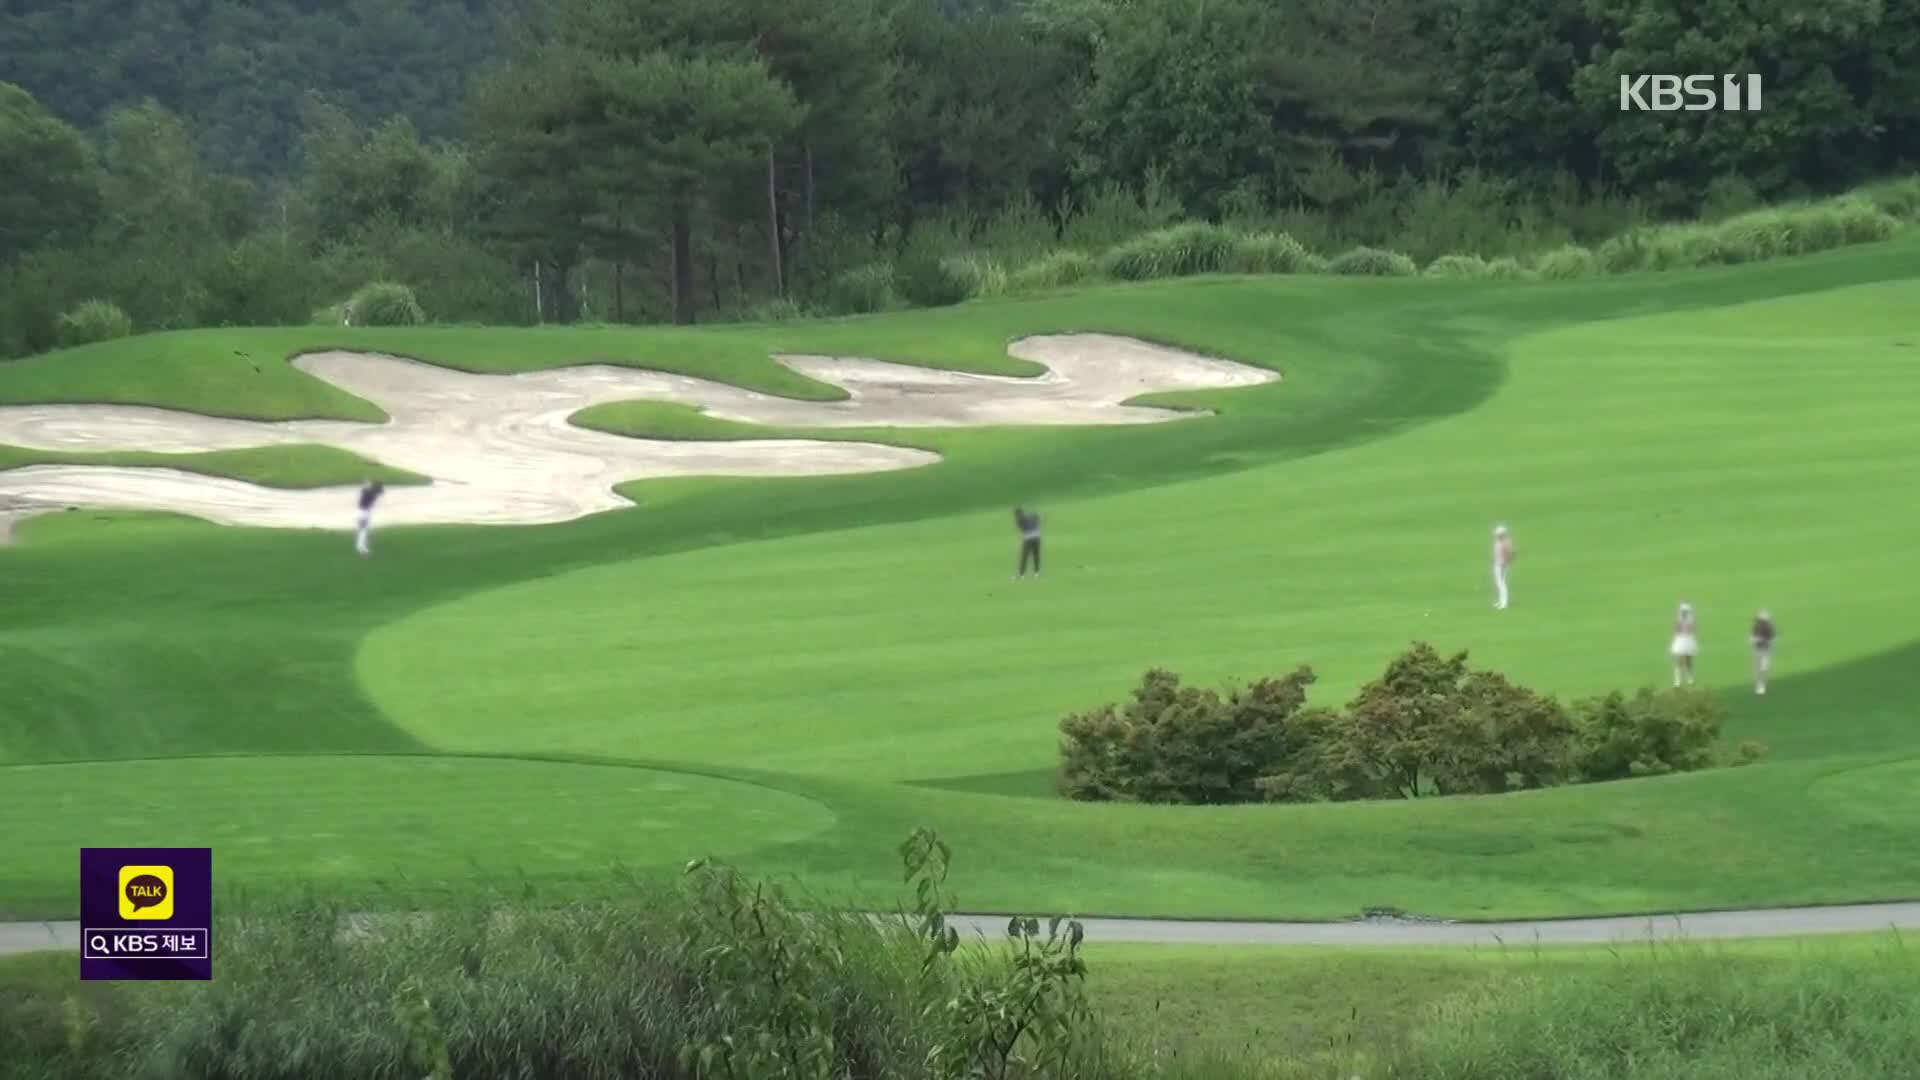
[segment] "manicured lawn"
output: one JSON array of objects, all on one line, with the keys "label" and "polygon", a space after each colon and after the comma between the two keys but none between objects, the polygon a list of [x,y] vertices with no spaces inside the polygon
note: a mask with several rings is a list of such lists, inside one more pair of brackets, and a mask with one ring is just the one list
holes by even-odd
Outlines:
[{"label": "manicured lawn", "polygon": [[[892,432],[947,459],[912,473],[774,481],[714,479],[628,486],[640,508],[554,527],[393,529],[374,560],[354,560],[324,535],[226,529],[156,516],[73,514],[29,522],[0,560],[0,701],[0,834],[16,839],[0,877],[0,911],[71,914],[73,848],[83,843],[213,843],[224,880],[273,886],[304,879],[365,900],[407,878],[421,888],[508,878],[571,894],[609,888],[595,860],[665,871],[711,850],[833,896],[887,904],[899,894],[891,847],[914,825],[934,824],[957,849],[955,890],[970,909],[1340,918],[1372,905],[1459,916],[1573,914],[1920,895],[1920,749],[1910,479],[1920,462],[1920,349],[1912,344],[1920,246],[1910,241],[1749,268],[1559,284],[1208,278],[834,323],[685,331],[280,330],[176,335],[151,371],[248,346],[257,356],[346,343],[493,371],[613,356],[787,392],[769,348],[1019,369],[999,351],[1019,334],[1085,329],[1136,335],[1279,368],[1281,383],[1184,398],[1220,415],[1156,427]],[[1073,804],[1047,795],[1060,715],[1121,696],[1150,664],[1211,683],[1315,665],[1318,701],[1338,702],[1410,640],[1423,637],[1545,689],[1570,695],[1665,680],[1665,628],[1681,599],[1702,611],[1704,677],[1734,708],[1729,738],[1767,741],[1772,759],[1748,769],[1495,798],[1370,805],[1201,809]],[[793,829],[759,826],[702,795],[605,779],[619,768],[532,761],[500,814],[481,813],[464,758],[434,782],[371,763],[420,759],[235,757],[36,768],[36,761],[428,751],[567,757],[715,774],[794,802]],[[115,399],[294,415],[331,409],[291,367],[250,384],[208,377],[104,391],[133,360],[106,347],[0,367],[0,400]],[[1766,700],[1746,693],[1745,621],[1763,605],[1781,622],[1780,677]],[[1015,586],[1009,506],[1024,500],[1047,514],[1047,576]],[[1512,610],[1490,611],[1486,534],[1508,521],[1521,545]],[[716,438],[707,416],[618,405],[598,421],[678,437]],[[146,798],[137,822],[106,823],[131,788]]]},{"label": "manicured lawn", "polygon": [[0,445],[0,470],[39,465],[91,465],[165,468],[242,480],[267,487],[298,489],[355,484],[374,478],[390,485],[426,484],[428,477],[379,463],[343,449],[320,445],[292,445],[197,453],[112,452],[93,453],[48,451]]},{"label": "manicured lawn", "polygon": [[580,363],[626,364],[698,376],[797,399],[839,400],[845,392],[800,375],[770,359],[770,353],[786,351],[832,352],[844,347],[871,353],[876,342],[886,342],[881,359],[928,362],[958,369],[1003,374],[1038,374],[1039,367],[1006,356],[994,341],[967,333],[964,322],[949,320],[944,333],[890,335],[870,320],[833,321],[756,327],[662,328],[639,333],[625,327],[353,327],[230,328],[160,333],[63,350],[0,365],[0,403],[98,403],[141,404],[251,419],[329,418],[378,421],[385,418],[378,408],[285,363],[297,353],[340,349],[400,355],[475,372],[502,374]]}]

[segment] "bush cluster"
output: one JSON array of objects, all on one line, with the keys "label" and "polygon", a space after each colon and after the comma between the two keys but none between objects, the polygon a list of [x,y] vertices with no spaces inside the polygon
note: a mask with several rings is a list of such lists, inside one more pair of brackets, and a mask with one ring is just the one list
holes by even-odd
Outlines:
[{"label": "bush cluster", "polygon": [[348,310],[354,325],[369,326],[413,326],[427,323],[427,317],[412,289],[405,285],[391,282],[372,282],[356,290],[348,304]]},{"label": "bush cluster", "polygon": [[127,314],[112,302],[96,299],[87,301],[60,315],[57,321],[58,340],[62,346],[69,347],[125,337],[132,333],[132,322]]},{"label": "bush cluster", "polygon": [[[1493,793],[1710,768],[1725,712],[1714,698],[1688,690],[1613,693],[1564,705],[1493,672],[1471,668],[1465,652],[1447,658],[1422,641],[1413,644],[1339,711],[1309,705],[1310,667],[1226,693],[1186,686],[1171,671],[1150,670],[1125,706],[1108,705],[1063,719],[1059,785],[1064,794],[1081,799],[1194,804],[1371,799]],[[1751,743],[1741,746],[1736,764],[1758,759],[1766,748]]]},{"label": "bush cluster", "polygon": [[[1866,187],[1846,197],[1755,210],[1730,184],[1717,214],[1698,223],[1648,224],[1637,208],[1596,204],[1597,219],[1570,230],[1546,227],[1531,210],[1516,223],[1502,223],[1509,207],[1482,184],[1425,192],[1391,213],[1382,212],[1378,229],[1336,228],[1333,218],[1302,213],[1234,218],[1229,224],[1175,219],[1164,199],[1112,190],[1058,224],[1029,202],[980,223],[948,215],[921,227],[904,242],[897,289],[878,289],[878,280],[893,277],[885,258],[838,275],[812,303],[824,313],[847,314],[883,310],[897,298],[915,306],[943,306],[975,298],[1031,293],[1092,281],[1139,281],[1215,273],[1401,276],[1493,280],[1573,280],[1609,274],[1738,264],[1887,239],[1920,219],[1920,177]],[[1403,252],[1363,241],[1330,258],[1315,250],[1377,235],[1407,245]],[[1576,219],[1577,200],[1567,198],[1559,212]],[[1448,252],[1447,243],[1470,248]]]}]

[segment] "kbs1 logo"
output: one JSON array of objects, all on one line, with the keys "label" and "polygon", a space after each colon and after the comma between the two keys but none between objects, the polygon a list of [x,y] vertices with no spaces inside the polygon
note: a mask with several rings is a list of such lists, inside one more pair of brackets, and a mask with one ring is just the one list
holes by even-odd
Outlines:
[{"label": "kbs1 logo", "polygon": [[86,980],[206,980],[211,978],[211,850],[206,848],[144,848],[122,849],[82,848],[81,853],[81,979]]},{"label": "kbs1 logo", "polygon": [[1706,75],[1621,75],[1619,79],[1620,110],[1664,112],[1681,111],[1760,111],[1762,100],[1762,77],[1758,74],[1739,75],[1728,74],[1719,76],[1716,90],[1716,76]]}]

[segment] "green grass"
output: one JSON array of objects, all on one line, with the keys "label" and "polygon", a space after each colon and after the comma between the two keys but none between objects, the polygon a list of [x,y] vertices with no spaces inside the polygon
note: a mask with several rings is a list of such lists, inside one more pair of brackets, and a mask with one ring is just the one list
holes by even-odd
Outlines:
[{"label": "green grass", "polygon": [[195,453],[115,452],[59,452],[0,445],[0,471],[38,465],[83,465],[166,468],[240,480],[268,487],[298,489],[355,484],[374,478],[390,485],[427,484],[428,477],[375,462],[345,449],[313,444],[291,445]]},{"label": "green grass", "polygon": [[[1119,945],[1091,942],[1085,951],[1088,994],[1108,1036],[1175,1075],[1342,1077],[1398,1077],[1635,1076],[1663,1067],[1678,1076],[1711,1075],[1716,1063],[1728,1075],[1821,1075],[1820,1066],[1846,1065],[1843,1076],[1908,1076],[1920,1051],[1920,1030],[1912,1026],[1920,966],[1897,936],[1863,935],[1801,941],[1635,944],[1608,947],[1371,949]],[[128,1023],[164,1031],[168,986],[80,983],[70,951],[0,957],[0,1077],[10,1063],[55,1062],[76,1029],[98,1037]],[[290,964],[288,954],[263,955],[266,944],[316,950],[291,929],[229,933],[228,964],[252,968]],[[524,949],[513,937],[425,930],[424,937],[455,938],[454,949],[487,951],[484,971],[501,981]],[[319,999],[345,989],[331,985],[318,994],[286,997],[251,1013],[255,1021],[285,1028],[327,1008]],[[419,972],[446,962],[410,931],[377,966]],[[591,1012],[599,968],[574,945],[568,976],[576,1010]],[[369,977],[334,951],[335,979]],[[336,1020],[379,1031],[381,1017],[358,1013]],[[588,911],[560,924],[591,933],[597,918]],[[525,1020],[498,1004],[490,1028]],[[529,1024],[522,1041],[537,1045],[546,1033]],[[644,977],[629,971],[631,995]]]},{"label": "green grass", "polygon": [[1577,987],[1625,970],[1675,982],[1699,967],[1755,973],[1812,966],[1840,970],[1868,967],[1890,954],[1912,960],[1895,937],[1879,934],[1816,939],[1541,947],[1518,942],[1506,947],[1374,949],[1270,946],[1243,947],[1091,944],[1087,951],[1091,997],[1108,1023],[1168,1056],[1228,1055],[1280,1060],[1358,1055],[1375,1060],[1406,1051],[1409,1039],[1446,1005],[1479,999],[1523,996],[1534,982]]},{"label": "green grass", "polygon": [[[418,864],[427,883],[506,876],[566,895],[605,888],[581,865],[597,857],[663,871],[709,848],[839,897],[888,903],[898,877],[882,853],[914,825],[935,824],[959,851],[963,907],[1113,913],[1341,917],[1372,905],[1474,918],[1920,896],[1920,771],[1912,705],[1920,688],[1906,490],[1920,455],[1911,405],[1920,386],[1914,239],[1799,259],[1706,271],[1560,282],[1201,278],[832,323],[672,332],[409,330],[377,347],[484,369],[618,355],[737,381],[778,378],[768,349],[926,360],[1005,371],[1004,342],[1024,334],[1083,329],[1136,335],[1280,369],[1279,384],[1182,397],[1219,415],[1154,427],[913,432],[946,460],[910,473],[773,481],[718,478],[628,485],[640,508],[554,527],[394,529],[374,560],[354,560],[325,535],[225,529],[152,515],[66,515],[29,521],[4,555],[10,595],[0,614],[0,789],[0,833],[12,837],[0,908],[19,915],[73,911],[72,847],[138,836],[216,845],[223,881],[274,884],[300,879],[370,900]],[[1416,636],[1563,695],[1664,680],[1667,620],[1683,598],[1703,612],[1703,676],[1733,708],[1729,737],[1771,743],[1770,762],[1746,769],[1492,798],[1370,805],[1202,809],[1072,804],[1047,796],[1059,715],[1120,696],[1150,663],[1211,683],[1315,664],[1318,701],[1337,701]],[[278,756],[430,751],[620,762],[744,781],[830,815],[803,835],[759,834],[672,791],[634,789],[590,848],[546,853],[520,837],[582,830],[572,790],[603,798],[605,769],[532,761],[552,799],[517,802],[511,829],[424,784],[371,782],[366,767],[315,756],[295,791]],[[1782,625],[1775,694],[1745,694],[1744,622],[1764,604]],[[1023,500],[1048,514],[1048,576],[1015,588],[1009,506]],[[1522,550],[1512,611],[1489,610],[1487,531],[1510,521]],[[111,384],[129,353],[63,354],[64,381],[41,386],[74,398]],[[344,805],[370,825],[350,849],[304,846]],[[87,827],[130,786],[147,796],[138,827]],[[253,388],[228,380],[194,385],[210,409],[247,412]],[[225,757],[31,772],[34,762],[185,755]],[[655,432],[701,432],[712,417],[619,412]],[[271,331],[280,355],[338,341],[332,329]],[[632,816],[682,823],[657,842],[616,827]],[[272,408],[295,409],[291,369]],[[219,831],[243,818],[254,845]],[[7,367],[0,399],[23,394]],[[43,817],[57,790],[73,809]]]},{"label": "green grass", "polygon": [[524,328],[454,327],[231,328],[160,333],[67,349],[0,365],[0,404],[83,403],[142,404],[245,419],[276,420],[312,418],[376,421],[386,419],[378,408],[283,362],[298,353],[340,349],[389,353],[479,373],[508,374],[571,364],[612,363],[694,375],[774,394],[809,400],[843,400],[845,391],[800,375],[770,358],[802,341],[815,352],[885,340],[889,352],[876,358],[937,363],[959,369],[1001,374],[1036,374],[1039,369],[956,327],[937,337],[874,334],[858,319],[822,323],[750,327],[666,328],[639,333],[625,327],[597,326]]},{"label": "green grass", "polygon": [[672,402],[644,401],[602,403],[576,412],[568,419],[576,426],[638,438],[705,441],[771,439],[821,435],[818,429],[808,429],[801,433],[794,430],[729,420],[709,415],[699,407]]}]

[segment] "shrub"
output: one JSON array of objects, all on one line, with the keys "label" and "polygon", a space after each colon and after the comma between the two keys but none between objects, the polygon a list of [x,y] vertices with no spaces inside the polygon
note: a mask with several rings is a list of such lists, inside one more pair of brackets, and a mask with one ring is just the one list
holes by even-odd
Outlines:
[{"label": "shrub", "polygon": [[126,337],[132,333],[132,321],[124,311],[114,304],[105,300],[93,299],[84,302],[58,316],[56,327],[59,343],[68,347]]},{"label": "shrub", "polygon": [[1083,250],[1104,250],[1156,229],[1167,227],[1182,216],[1183,210],[1171,193],[1160,170],[1150,170],[1138,192],[1110,182],[1095,190],[1081,206],[1064,201],[1057,210],[1061,221],[1060,242],[1068,248]]},{"label": "shrub", "polygon": [[944,269],[961,283],[964,290],[964,298],[987,298],[1004,295],[1008,291],[1009,279],[1007,272],[990,257],[980,254],[959,255],[942,260]]},{"label": "shrub", "polygon": [[1418,642],[1393,660],[1381,676],[1364,686],[1347,708],[1329,753],[1331,787],[1337,797],[1417,797],[1428,794],[1492,793],[1545,786],[1561,781],[1569,770],[1572,723],[1558,703],[1512,683],[1496,673],[1469,670],[1466,652],[1444,658],[1426,642]]},{"label": "shrub", "polygon": [[1110,250],[1102,260],[1102,268],[1109,275],[1120,280],[1134,281],[1218,272],[1226,268],[1234,249],[1234,237],[1231,231],[1221,226],[1205,223],[1188,223],[1145,234]]},{"label": "shrub", "polygon": [[796,247],[788,266],[789,280],[795,292],[816,303],[826,304],[836,278],[845,273],[885,261],[883,243],[891,244],[893,237],[876,237],[873,231],[834,212],[823,208],[804,242]]},{"label": "shrub", "polygon": [[1440,278],[1469,279],[1480,279],[1492,276],[1490,265],[1487,260],[1477,255],[1448,254],[1435,260],[1423,271],[1425,276]]},{"label": "shrub", "polygon": [[285,235],[264,232],[251,235],[224,252],[212,253],[203,261],[199,272],[208,294],[202,317],[204,323],[235,326],[275,326],[296,324],[306,317],[313,301],[314,274],[307,255]]},{"label": "shrub", "polygon": [[1716,231],[1723,249],[1729,253],[1733,262],[1759,261],[1793,253],[1799,240],[1790,214],[1775,210],[1768,210],[1739,216],[1722,223]]},{"label": "shrub", "polygon": [[774,297],[753,304],[741,310],[740,315],[741,321],[753,323],[766,323],[783,322],[806,318],[809,314],[803,305],[792,299],[783,297]]},{"label": "shrub", "polygon": [[356,291],[349,302],[352,324],[360,326],[408,326],[425,324],[427,317],[408,286],[392,282],[376,282],[365,285]]},{"label": "shrub", "polygon": [[1745,178],[1737,175],[1717,177],[1710,182],[1703,196],[1698,218],[1706,222],[1716,222],[1750,212],[1762,205],[1763,201],[1756,187]]},{"label": "shrub", "polygon": [[[1293,724],[1304,710],[1306,689],[1315,679],[1310,669],[1302,667],[1283,679],[1263,679],[1223,697],[1211,690],[1182,686],[1177,675],[1158,669],[1148,671],[1125,708],[1110,705],[1065,718],[1060,725],[1064,737],[1058,783],[1063,793],[1075,798],[1164,803],[1214,804],[1257,801],[1261,778],[1295,769],[1295,757],[1307,748]],[[1319,731],[1319,718],[1309,716],[1300,731]]]},{"label": "shrub", "polygon": [[1334,274],[1353,276],[1414,276],[1418,271],[1412,259],[1400,253],[1364,246],[1359,246],[1351,249],[1332,260],[1330,268]]},{"label": "shrub", "polygon": [[1494,280],[1518,280],[1530,278],[1531,274],[1515,257],[1505,256],[1490,261],[1487,265],[1487,276]]},{"label": "shrub", "polygon": [[1498,673],[1481,671],[1470,673],[1459,689],[1460,711],[1454,719],[1451,752],[1444,756],[1436,775],[1436,787],[1450,793],[1494,793],[1541,788],[1561,783],[1570,774],[1573,728],[1569,713],[1556,701],[1513,683]]},{"label": "shrub", "polygon": [[1536,269],[1540,278],[1552,280],[1569,280],[1595,276],[1600,271],[1600,262],[1593,252],[1579,245],[1567,245],[1542,255],[1537,262]]},{"label": "shrub", "polygon": [[959,303],[969,298],[971,283],[957,260],[916,251],[902,259],[897,280],[900,295],[909,303],[923,307],[942,307]]},{"label": "shrub", "polygon": [[1857,192],[1858,197],[1870,203],[1882,212],[1902,221],[1920,221],[1920,175],[1871,185]]},{"label": "shrub", "polygon": [[1649,269],[1658,270],[1692,269],[1719,263],[1719,247],[1714,232],[1706,227],[1689,225],[1663,227],[1653,231],[1647,250]]},{"label": "shrub", "polygon": [[1058,230],[1054,222],[1028,192],[1024,194],[987,220],[980,230],[979,243],[983,250],[991,252],[995,261],[1004,264],[1025,263],[1045,256],[1057,242]]},{"label": "shrub", "polygon": [[833,279],[826,293],[826,306],[833,314],[867,314],[886,310],[895,304],[895,276],[893,266],[885,262],[877,262],[842,272]]},{"label": "shrub", "polygon": [[1596,254],[1603,268],[1609,273],[1623,273],[1648,269],[1651,263],[1651,229],[1638,227],[1616,236],[1603,243]]},{"label": "shrub", "polygon": [[1630,698],[1618,692],[1577,702],[1572,707],[1574,722],[1573,767],[1584,781],[1602,781],[1697,770],[1713,764],[1713,748],[1724,722],[1724,708],[1710,695],[1689,690],[1658,691],[1644,687]]},{"label": "shrub", "polygon": [[1282,232],[1256,232],[1239,236],[1234,240],[1226,268],[1240,273],[1261,274],[1288,274],[1299,273],[1309,253],[1304,245],[1290,235]]},{"label": "shrub", "polygon": [[1826,204],[1820,208],[1819,217],[1830,222],[1838,241],[1830,246],[1870,243],[1889,239],[1900,229],[1900,223],[1895,217],[1881,209],[1869,200],[1855,197],[1846,197]]},{"label": "shrub", "polygon": [[1067,250],[1052,253],[1022,267],[1009,276],[1009,290],[1015,292],[1030,292],[1069,285],[1085,281],[1096,273],[1094,260],[1082,252]]}]

